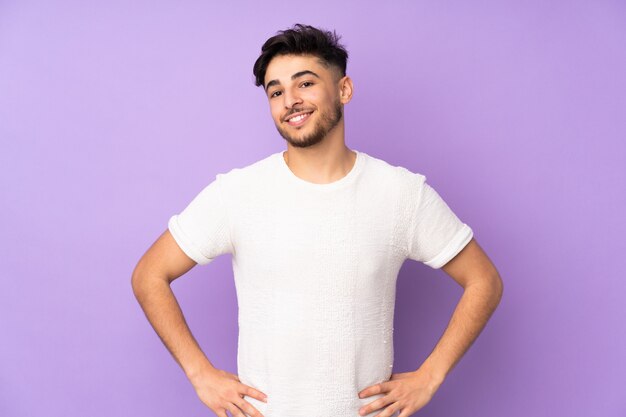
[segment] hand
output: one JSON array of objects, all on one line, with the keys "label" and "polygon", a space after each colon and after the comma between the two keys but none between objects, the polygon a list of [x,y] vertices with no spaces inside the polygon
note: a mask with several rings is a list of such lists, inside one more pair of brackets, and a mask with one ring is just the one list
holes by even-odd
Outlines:
[{"label": "hand", "polygon": [[378,413],[373,417],[391,417],[396,411],[402,410],[398,417],[407,417],[423,407],[430,401],[443,381],[442,379],[434,377],[428,372],[420,368],[416,371],[392,374],[390,380],[374,385],[370,386],[359,392],[359,398],[365,398],[377,394],[384,393],[388,394],[366,405],[359,410],[359,415],[366,415],[374,411],[385,407],[382,412]]},{"label": "hand", "polygon": [[200,400],[212,410],[218,417],[228,417],[226,411],[229,410],[233,417],[264,417],[258,410],[243,398],[245,395],[262,401],[267,402],[267,396],[259,390],[241,383],[238,376],[229,372],[215,368],[211,368],[190,379]]}]

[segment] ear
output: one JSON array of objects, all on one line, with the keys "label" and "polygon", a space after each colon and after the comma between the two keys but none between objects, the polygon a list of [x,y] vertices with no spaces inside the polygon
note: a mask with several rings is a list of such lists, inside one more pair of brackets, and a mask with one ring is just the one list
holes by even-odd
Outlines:
[{"label": "ear", "polygon": [[339,92],[340,96],[339,97],[342,104],[347,104],[351,100],[353,93],[353,83],[350,77],[346,75],[339,80]]}]

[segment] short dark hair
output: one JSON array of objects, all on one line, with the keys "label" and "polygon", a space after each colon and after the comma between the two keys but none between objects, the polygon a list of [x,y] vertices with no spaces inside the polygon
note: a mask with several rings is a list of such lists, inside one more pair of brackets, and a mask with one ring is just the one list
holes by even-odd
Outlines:
[{"label": "short dark hair", "polygon": [[312,55],[318,57],[321,64],[326,67],[333,66],[338,69],[342,77],[346,75],[346,69],[348,57],[348,53],[344,46],[339,43],[341,37],[336,34],[334,30],[332,32],[307,25],[297,23],[291,28],[279,31],[262,45],[262,52],[254,64],[253,71],[256,86],[264,86],[264,80],[268,65],[275,56],[292,54],[297,55]]}]

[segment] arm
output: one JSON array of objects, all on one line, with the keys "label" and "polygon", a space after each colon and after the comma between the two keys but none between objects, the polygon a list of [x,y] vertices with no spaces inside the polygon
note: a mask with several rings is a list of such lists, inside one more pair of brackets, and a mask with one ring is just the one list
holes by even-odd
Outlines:
[{"label": "arm", "polygon": [[188,377],[200,399],[220,417],[227,417],[226,410],[230,411],[231,415],[239,415],[242,410],[252,417],[263,417],[261,413],[243,397],[248,396],[267,402],[265,393],[240,382],[237,375],[215,368],[202,351],[187,324],[181,309],[170,286],[171,282],[184,274],[196,265],[196,262],[186,255],[176,242],[170,232],[166,230],[140,259],[133,272],[131,281],[133,292],[147,318],[163,343]]},{"label": "arm", "polygon": [[359,393],[360,398],[382,393],[388,394],[368,404],[360,409],[360,414],[364,415],[384,407],[388,408],[390,413],[401,410],[399,417],[408,417],[428,403],[451,370],[469,348],[481,331],[502,298],[503,286],[500,276],[494,266],[480,247],[474,238],[453,258],[441,268],[465,289],[463,294],[444,333],[431,353],[416,371],[392,374],[390,380],[366,388]]},{"label": "arm", "polygon": [[175,296],[171,289],[170,284],[196,265],[178,246],[167,229],[148,250],[139,261],[133,272],[131,281],[133,292],[148,320],[163,343],[190,380],[203,371],[209,369],[215,369],[198,345],[189,328]]},{"label": "arm", "polygon": [[474,238],[442,268],[448,275],[464,288],[463,294],[454,311],[450,321],[444,333],[429,356],[420,367],[428,372],[440,384],[454,367],[476,339],[497,307],[501,299],[503,291],[503,283],[495,267]]}]

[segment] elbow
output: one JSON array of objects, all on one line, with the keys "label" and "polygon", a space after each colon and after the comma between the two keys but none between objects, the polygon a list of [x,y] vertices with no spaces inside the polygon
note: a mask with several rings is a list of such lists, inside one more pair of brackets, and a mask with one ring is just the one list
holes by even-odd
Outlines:
[{"label": "elbow", "polygon": [[481,277],[477,279],[469,286],[465,289],[474,288],[481,293],[482,299],[494,309],[498,306],[502,298],[504,287],[502,279],[497,271],[496,272],[482,275]]},{"label": "elbow", "polygon": [[496,272],[494,276],[491,281],[491,284],[494,302],[495,306],[499,305],[500,302],[502,298],[503,294],[504,287],[502,278],[500,277],[499,273]]},{"label": "elbow", "polygon": [[131,277],[130,283],[133,294],[138,301],[140,301],[148,290],[150,286],[150,282],[151,276],[142,265],[142,262],[140,261],[132,272]]},{"label": "elbow", "polygon": [[132,292],[136,299],[140,302],[153,291],[157,290],[163,285],[169,286],[171,282],[167,277],[157,271],[149,265],[140,261],[135,268],[131,275],[131,280],[130,280]]},{"label": "elbow", "polygon": [[143,288],[145,283],[144,275],[139,271],[137,266],[131,275],[131,279],[130,281],[132,292],[136,299],[140,299],[143,292]]}]

